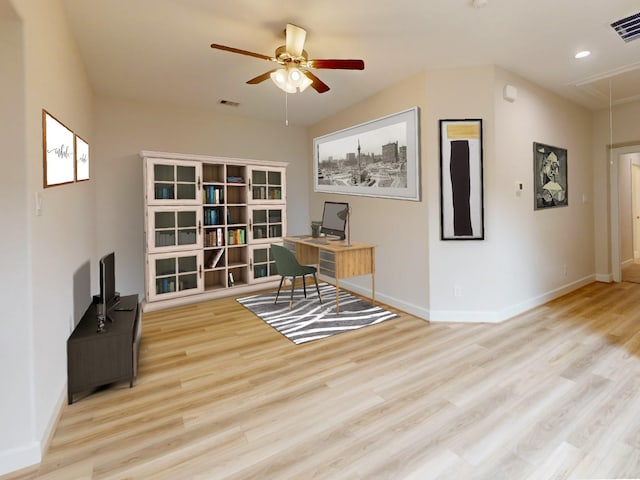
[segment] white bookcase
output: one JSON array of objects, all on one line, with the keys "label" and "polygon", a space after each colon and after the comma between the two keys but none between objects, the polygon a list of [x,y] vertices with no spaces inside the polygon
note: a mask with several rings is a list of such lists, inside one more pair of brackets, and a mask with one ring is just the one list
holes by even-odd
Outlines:
[{"label": "white bookcase", "polygon": [[145,201],[145,298],[143,309],[148,311],[238,294],[276,286],[279,279],[270,251],[271,243],[282,244],[286,231],[286,163],[143,151],[139,153],[144,163]]}]

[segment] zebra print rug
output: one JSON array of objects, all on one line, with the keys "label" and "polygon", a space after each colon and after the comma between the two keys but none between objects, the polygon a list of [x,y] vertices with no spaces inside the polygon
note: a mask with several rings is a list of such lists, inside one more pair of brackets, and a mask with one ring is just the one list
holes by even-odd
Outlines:
[{"label": "zebra print rug", "polygon": [[371,325],[396,317],[397,315],[341,290],[339,294],[340,313],[336,313],[336,300],[335,287],[322,282],[319,286],[323,302],[320,303],[313,284],[307,287],[307,296],[305,300],[302,287],[294,289],[293,306],[289,310],[290,288],[283,288],[278,299],[278,303],[274,304],[276,292],[251,296],[237,299],[238,302],[247,308],[295,344],[300,344]]}]

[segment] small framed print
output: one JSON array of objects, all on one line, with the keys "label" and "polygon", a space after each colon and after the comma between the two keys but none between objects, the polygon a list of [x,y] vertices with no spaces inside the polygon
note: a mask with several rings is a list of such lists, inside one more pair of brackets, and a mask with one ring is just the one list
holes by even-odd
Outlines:
[{"label": "small framed print", "polygon": [[43,152],[44,188],[57,185],[75,182],[75,150],[74,133],[58,120],[43,109],[42,113],[43,123]]},{"label": "small framed print", "polygon": [[543,143],[533,142],[534,179],[535,189],[534,210],[539,210],[568,205],[568,182],[567,149],[548,145]]},{"label": "small framed print", "polygon": [[76,181],[84,181],[89,179],[89,144],[83,140],[79,135],[75,135],[75,163]]}]

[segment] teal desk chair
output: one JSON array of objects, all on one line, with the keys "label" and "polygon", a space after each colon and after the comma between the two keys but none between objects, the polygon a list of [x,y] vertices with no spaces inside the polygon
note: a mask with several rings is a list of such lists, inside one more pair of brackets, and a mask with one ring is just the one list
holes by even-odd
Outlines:
[{"label": "teal desk chair", "polygon": [[289,307],[291,309],[293,302],[293,295],[296,277],[302,277],[304,294],[306,299],[306,283],[305,279],[306,275],[313,275],[313,278],[320,302],[322,304],[322,300],[318,285],[316,274],[317,270],[315,266],[300,265],[294,254],[285,247],[274,244],[272,244],[270,248],[276,264],[277,271],[281,276],[280,282],[274,303],[277,303],[278,297],[285,277],[292,277],[291,293]]}]

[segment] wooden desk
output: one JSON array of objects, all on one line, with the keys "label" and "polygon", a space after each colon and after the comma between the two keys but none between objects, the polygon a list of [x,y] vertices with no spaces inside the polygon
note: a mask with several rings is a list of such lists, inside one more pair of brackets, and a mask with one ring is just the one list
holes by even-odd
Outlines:
[{"label": "wooden desk", "polygon": [[339,279],[369,274],[371,275],[371,301],[375,304],[375,246],[369,243],[357,242],[351,242],[351,246],[345,246],[343,241],[328,241],[322,238],[314,238],[310,236],[298,236],[294,237],[285,237],[284,246],[295,253],[296,257],[301,264],[314,264],[319,266],[319,274],[335,279],[336,295],[336,311],[339,312]]}]

